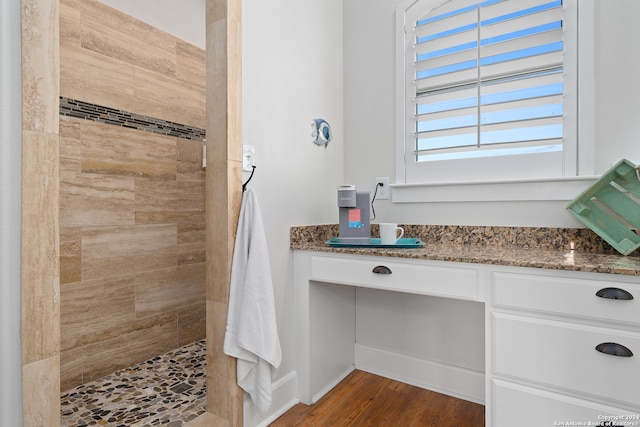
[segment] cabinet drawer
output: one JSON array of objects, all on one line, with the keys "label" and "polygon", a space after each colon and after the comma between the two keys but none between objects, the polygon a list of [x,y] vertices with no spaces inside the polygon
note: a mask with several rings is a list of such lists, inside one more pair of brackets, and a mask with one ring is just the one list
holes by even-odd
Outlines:
[{"label": "cabinet drawer", "polygon": [[[311,280],[388,290],[392,291],[474,300],[479,300],[478,275],[478,269],[459,267],[452,268],[416,263],[389,261],[385,259],[344,259],[329,257],[313,256],[311,262]],[[385,266],[390,273],[386,274],[375,273],[374,269],[378,266]]]},{"label": "cabinet drawer", "polygon": [[[551,276],[546,276],[493,272],[493,302],[495,306],[520,308],[599,319],[605,319],[640,324],[640,284],[635,284],[597,280],[576,279]],[[601,289],[616,288],[631,294],[635,298],[628,300],[603,298],[596,295]]]},{"label": "cabinet drawer", "polygon": [[[640,333],[631,332],[499,313],[493,313],[492,324],[495,342],[494,351],[494,374],[518,378],[587,394],[629,403],[640,407],[640,395],[637,388],[637,381],[629,379],[637,378],[640,368]],[[600,344],[610,342],[617,343],[626,347],[635,354],[630,357],[623,357],[604,354],[594,349]]]},{"label": "cabinet drawer", "polygon": [[[562,423],[573,422],[577,425],[640,425],[640,415],[635,411],[631,411],[574,398],[499,380],[495,380],[493,384],[494,404],[494,423],[487,423],[496,427],[510,427],[514,426],[527,427],[553,426]],[[605,424],[605,421],[619,421],[612,424]]]}]

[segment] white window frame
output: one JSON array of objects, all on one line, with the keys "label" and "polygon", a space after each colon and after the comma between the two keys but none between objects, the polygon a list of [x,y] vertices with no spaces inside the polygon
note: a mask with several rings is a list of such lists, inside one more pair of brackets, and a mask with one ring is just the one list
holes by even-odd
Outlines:
[{"label": "white window frame", "polygon": [[[575,52],[577,69],[572,69],[570,65],[565,71],[569,82],[564,96],[577,99],[576,107],[565,114],[565,137],[575,142],[573,150],[570,143],[566,156],[564,176],[517,179],[500,179],[488,180],[470,179],[458,181],[431,183],[407,179],[406,160],[408,133],[413,134],[413,129],[407,129],[407,112],[405,55],[406,17],[416,7],[426,11],[441,4],[445,0],[403,0],[396,9],[396,184],[392,185],[392,201],[397,203],[418,202],[489,201],[550,200],[571,200],[595,181],[594,170],[595,166],[594,117],[594,0],[581,0],[576,14],[577,22],[566,22],[577,28],[576,37],[565,41],[568,50]],[[577,7],[578,0],[564,0],[572,7]]]}]

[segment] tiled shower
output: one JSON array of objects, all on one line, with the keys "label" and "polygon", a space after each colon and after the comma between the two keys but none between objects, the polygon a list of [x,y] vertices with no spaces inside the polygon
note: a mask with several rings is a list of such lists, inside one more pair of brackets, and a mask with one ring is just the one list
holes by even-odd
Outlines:
[{"label": "tiled shower", "polygon": [[202,146],[205,124],[205,51],[95,1],[60,0],[60,260],[61,388],[63,392],[199,342],[205,338],[205,174],[202,168]]}]

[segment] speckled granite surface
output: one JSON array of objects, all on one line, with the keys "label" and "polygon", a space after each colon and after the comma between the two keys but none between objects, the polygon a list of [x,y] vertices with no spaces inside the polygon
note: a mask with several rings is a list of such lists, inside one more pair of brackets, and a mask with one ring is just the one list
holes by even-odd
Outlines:
[{"label": "speckled granite surface", "polygon": [[[426,243],[424,247],[415,249],[371,248],[335,248],[323,243],[328,239],[338,236],[338,224],[302,226],[290,227],[290,248],[296,250],[302,250],[409,258],[430,260],[487,264],[617,274],[640,276],[640,255],[637,251],[628,256],[621,255],[597,235],[588,229],[556,228],[444,226],[422,225],[401,225],[405,230],[404,237],[418,238]],[[378,237],[378,224],[372,224],[372,237]]]}]

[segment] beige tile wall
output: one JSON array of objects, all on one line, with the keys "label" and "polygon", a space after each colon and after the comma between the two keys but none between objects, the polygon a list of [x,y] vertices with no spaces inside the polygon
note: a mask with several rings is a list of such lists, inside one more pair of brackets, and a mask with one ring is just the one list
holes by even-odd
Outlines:
[{"label": "beige tile wall", "polygon": [[60,0],[60,66],[61,70],[60,87],[62,96],[187,125],[205,128],[205,52],[155,28],[94,0]]},{"label": "beige tile wall", "polygon": [[[236,360],[223,354],[223,344],[228,306],[231,264],[238,218],[242,197],[242,79],[241,18],[242,0],[207,0],[207,120],[208,140],[217,142],[208,145],[207,158],[208,171],[206,178],[207,204],[207,320],[207,409],[210,415],[226,421],[231,426],[243,426],[243,393],[236,383]],[[200,424],[219,425],[213,420],[204,417]]]},{"label": "beige tile wall", "polygon": [[[60,117],[60,202],[61,390],[67,389],[174,348],[205,337],[205,173],[202,167],[202,143],[69,117]],[[60,0],[60,90],[61,96],[201,128],[205,128],[205,52],[93,0]]]},{"label": "beige tile wall", "polygon": [[22,373],[23,427],[60,425],[59,380],[60,352],[59,221],[58,209],[59,189],[58,177],[59,169],[59,139],[58,134],[59,78],[58,0],[22,0],[21,5],[22,53],[22,215],[21,279],[22,299]]},{"label": "beige tile wall", "polygon": [[[23,418],[25,426],[55,426],[60,424],[60,356],[60,309],[59,284],[61,275],[67,284],[80,282],[81,227],[67,227],[59,232],[57,201],[59,192],[58,167],[63,176],[67,162],[80,162],[79,145],[69,144],[61,149],[67,156],[56,159],[58,151],[59,70],[59,23],[63,38],[80,41],[80,0],[65,0],[62,5],[56,0],[22,0],[23,64],[23,130],[42,132],[50,144],[49,156],[39,154],[40,145],[31,143],[28,131],[23,138],[23,159],[35,159],[24,165],[26,175],[34,174],[23,181],[23,210],[30,218],[23,218],[23,269],[30,269],[29,275],[23,277]],[[240,74],[241,0],[207,0],[208,63],[211,70],[206,73],[212,88],[207,90],[209,101],[216,113],[207,123],[210,129],[226,129],[219,142],[223,147],[224,157],[209,156],[209,164],[219,166],[215,173],[207,173],[207,187],[223,188],[224,201],[208,205],[207,221],[216,224],[221,216],[225,226],[232,225],[239,211],[239,183],[241,176],[238,165],[240,134],[238,126],[241,116],[239,100]],[[224,326],[229,283],[228,271],[224,268],[231,256],[233,234],[221,226],[207,233],[208,254],[216,266],[223,267],[219,274],[215,268],[207,268],[207,310],[212,311],[207,327],[208,339],[216,341],[208,349],[207,379],[209,392],[208,407],[210,414],[193,421],[194,425],[242,425],[242,393],[235,383],[235,361],[222,355],[220,332]],[[89,55],[77,57],[74,66],[81,70],[77,83],[87,94],[99,92],[113,104],[130,102],[133,89],[133,71],[98,55]],[[177,321],[187,336],[205,315],[203,306],[178,312]],[[178,177],[182,174],[197,175],[199,171],[193,162],[194,150],[178,150]],[[112,287],[102,286],[103,290],[117,294],[130,292],[130,283],[125,280]],[[180,242],[193,244],[192,238],[203,231],[201,227],[189,226]],[[80,140],[79,126],[65,127],[71,133],[66,136]],[[224,111],[230,99],[229,116],[234,125],[229,132]],[[76,354],[66,359],[82,363],[80,355],[83,346],[76,346]],[[101,78],[86,82],[82,77],[97,71]],[[47,220],[41,221],[36,212],[46,212]],[[39,236],[46,235],[54,238],[40,241]],[[183,79],[184,73],[178,66],[177,73]],[[218,185],[217,179],[223,179],[224,186]],[[220,359],[221,365],[209,363]],[[40,254],[45,252],[49,254],[41,259]],[[65,61],[63,67],[73,66]],[[233,152],[227,157],[227,148]],[[187,168],[180,166],[186,160]],[[179,59],[178,65],[187,63]],[[179,337],[180,344],[187,343]],[[55,240],[59,236],[60,246]]]}]

